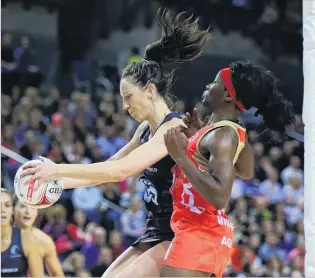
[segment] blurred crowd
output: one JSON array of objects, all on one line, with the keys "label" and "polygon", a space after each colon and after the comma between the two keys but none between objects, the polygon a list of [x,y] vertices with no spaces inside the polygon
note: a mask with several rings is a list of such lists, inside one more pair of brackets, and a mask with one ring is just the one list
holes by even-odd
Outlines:
[{"label": "blurred crowd", "polygon": [[[97,94],[92,96],[84,91],[73,91],[70,98],[64,99],[56,87],[46,91],[37,88],[36,78],[39,72],[31,69],[35,59],[26,59],[31,51],[24,38],[19,48],[14,48],[9,41],[13,39],[9,37],[1,43],[8,47],[1,50],[7,52],[6,56],[2,55],[2,70],[1,145],[29,159],[36,159],[42,155],[58,163],[93,163],[107,160],[129,141],[138,125],[123,109],[119,93],[99,90]],[[225,273],[226,276],[277,277],[301,277],[304,273],[304,259],[305,253],[303,219],[303,163],[304,147],[300,142],[288,139],[284,141],[278,140],[278,134],[272,134],[272,140],[266,140],[255,127],[249,130],[249,139],[255,151],[255,174],[251,180],[235,179],[228,212],[236,228],[231,262]],[[42,210],[37,222],[38,226],[54,239],[59,258],[67,276],[80,277],[100,277],[109,265],[142,233],[145,226],[146,211],[142,202],[143,185],[137,176],[120,183],[105,183],[98,186],[64,191],[58,203],[48,209]],[[13,192],[13,180],[20,163],[14,159],[2,155],[1,186]],[[178,101],[175,111],[186,111],[184,102]],[[140,57],[135,49],[129,58],[130,62]],[[301,119],[298,115],[296,130],[303,130]],[[20,61],[25,58],[26,62],[22,69]]]}]

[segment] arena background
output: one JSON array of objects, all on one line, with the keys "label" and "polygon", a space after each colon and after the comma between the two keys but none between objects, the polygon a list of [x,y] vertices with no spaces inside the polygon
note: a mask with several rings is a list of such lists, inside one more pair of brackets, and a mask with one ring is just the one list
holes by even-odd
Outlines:
[{"label": "arena background", "polygon": [[[57,162],[76,163],[87,163],[104,161],[122,147],[131,137],[137,125],[122,109],[119,93],[119,73],[128,62],[140,60],[145,46],[159,38],[160,31],[155,22],[154,16],[158,6],[170,7],[175,11],[189,10],[199,16],[204,27],[211,26],[214,30],[213,41],[206,46],[203,57],[181,66],[175,71],[178,78],[173,89],[174,94],[178,97],[177,111],[189,111],[196,106],[202,110],[199,101],[205,85],[211,81],[219,69],[238,59],[249,59],[266,66],[278,76],[280,89],[294,104],[296,112],[296,131],[303,133],[304,127],[300,116],[303,98],[302,51],[302,4],[300,0],[205,0],[201,1],[105,0],[35,0],[13,1],[2,1],[2,41],[1,60],[12,63],[13,67],[9,70],[2,69],[1,145],[27,159],[36,159],[40,154]],[[226,271],[225,276],[240,276],[297,277],[304,276],[304,259],[305,255],[303,217],[304,204],[303,169],[304,146],[300,142],[271,133],[261,135],[263,128],[260,124],[261,119],[253,118],[254,110],[243,115],[255,153],[256,161],[254,178],[250,180],[235,180],[228,213],[237,227],[231,262]],[[144,229],[145,212],[141,201],[143,189],[138,176],[121,183],[107,183],[96,187],[82,188],[64,192],[58,204],[41,212],[37,225],[52,237],[67,276],[100,277],[109,265]],[[10,158],[2,154],[2,186],[12,191],[12,184],[20,159],[14,155]]]}]

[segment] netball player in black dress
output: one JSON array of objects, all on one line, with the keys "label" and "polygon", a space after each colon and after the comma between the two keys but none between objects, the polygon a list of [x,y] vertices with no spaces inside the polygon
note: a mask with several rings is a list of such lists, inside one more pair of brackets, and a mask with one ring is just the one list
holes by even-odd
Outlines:
[{"label": "netball player in black dress", "polygon": [[12,227],[13,204],[11,194],[3,188],[1,190],[1,277],[26,277],[28,272],[31,277],[44,277],[44,266],[41,254],[40,243],[37,239],[31,232],[22,230],[18,228]]}]

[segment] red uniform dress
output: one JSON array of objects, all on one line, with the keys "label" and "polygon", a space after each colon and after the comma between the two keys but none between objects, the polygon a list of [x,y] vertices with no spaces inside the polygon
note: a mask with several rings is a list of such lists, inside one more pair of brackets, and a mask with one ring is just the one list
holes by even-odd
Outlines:
[{"label": "red uniform dress", "polygon": [[[165,256],[164,265],[173,267],[212,273],[217,277],[221,277],[231,255],[234,226],[225,213],[224,209],[218,211],[199,194],[190,183],[180,168],[177,165],[172,168],[174,179],[171,189],[174,210],[171,221],[171,226],[175,236]],[[238,135],[239,141],[233,162],[235,163],[239,155],[245,144],[246,130],[242,127],[233,122],[227,121],[221,121],[200,130],[189,140],[186,153],[200,171],[208,173],[207,165],[209,161],[198,151],[198,145],[203,136],[214,129],[226,126],[232,127]]]}]

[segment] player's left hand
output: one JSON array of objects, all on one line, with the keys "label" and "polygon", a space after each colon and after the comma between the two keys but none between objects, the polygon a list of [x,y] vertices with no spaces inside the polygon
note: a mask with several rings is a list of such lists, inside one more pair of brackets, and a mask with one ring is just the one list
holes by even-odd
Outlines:
[{"label": "player's left hand", "polygon": [[174,127],[168,130],[164,136],[164,138],[165,144],[169,154],[173,159],[175,161],[180,158],[181,158],[186,155],[186,151],[188,143],[188,139],[186,135],[183,132],[183,127],[179,126],[180,127]]},{"label": "player's left hand", "polygon": [[32,175],[31,179],[24,182],[26,184],[32,181],[38,180],[39,184],[41,184],[47,181],[58,177],[56,175],[57,173],[56,164],[50,160],[46,158],[42,157],[40,157],[41,163],[36,162],[32,161],[25,163],[22,167],[23,170],[21,174],[21,178],[30,175]]}]

